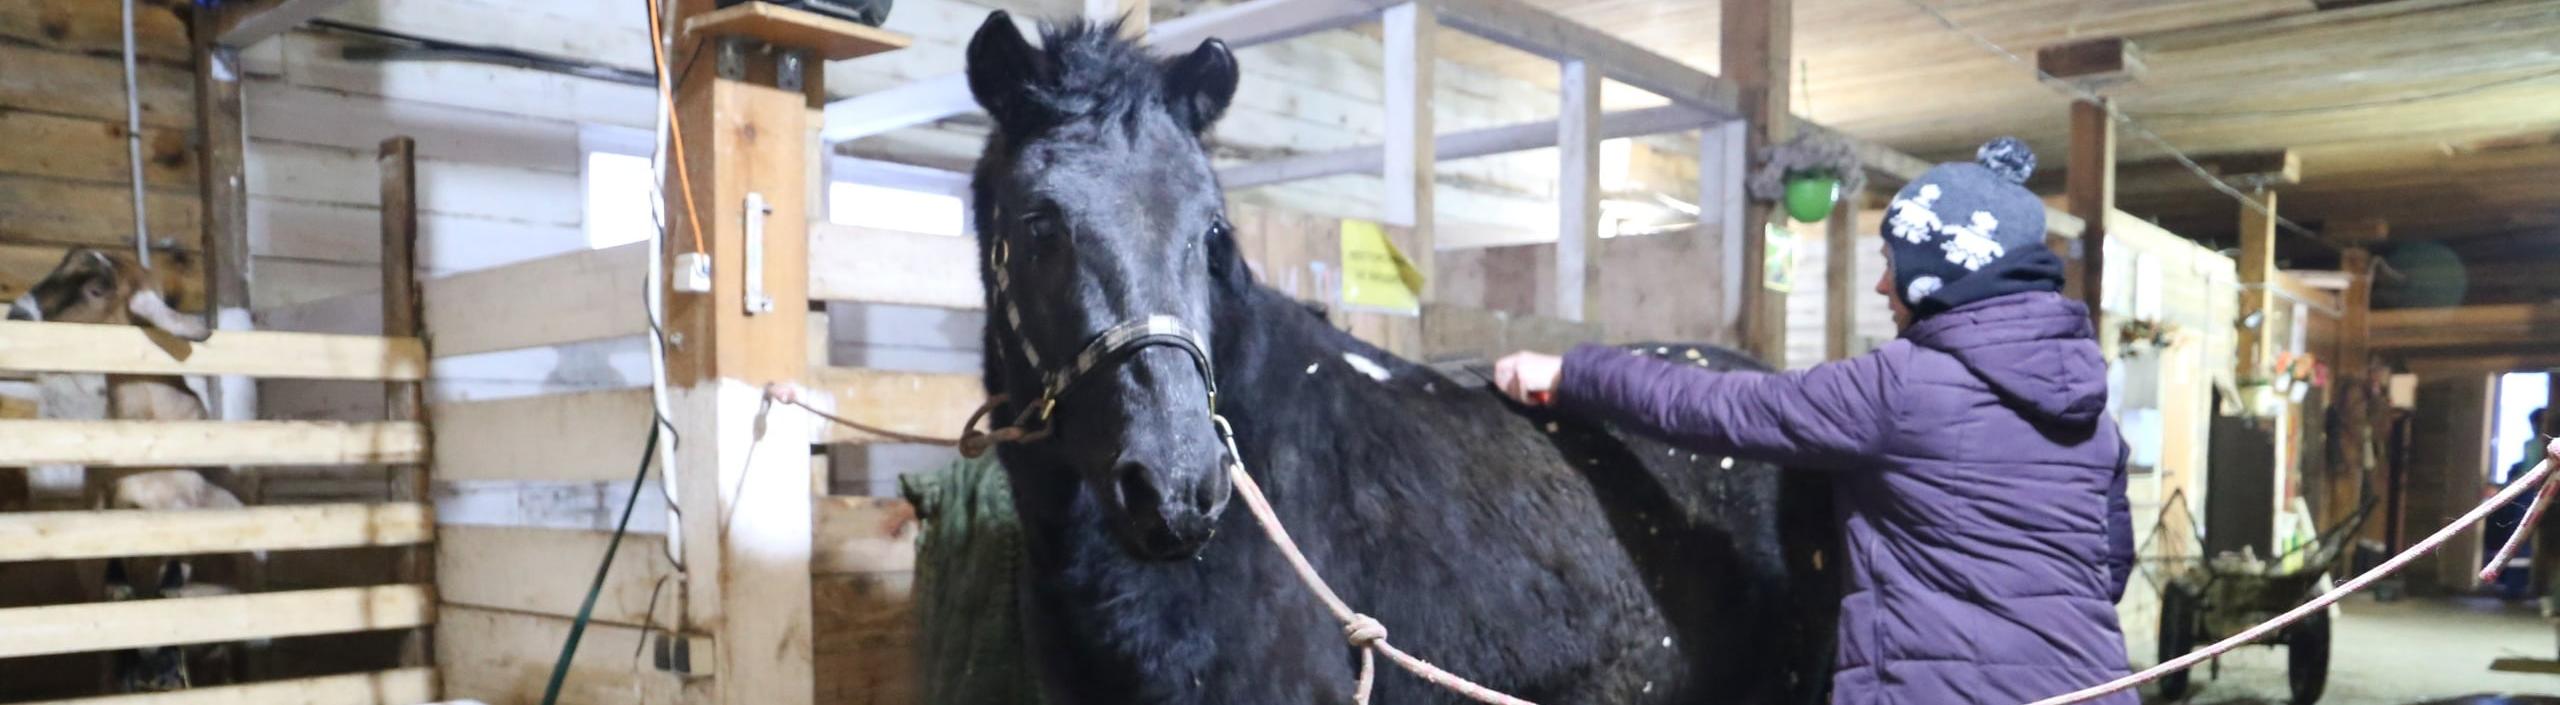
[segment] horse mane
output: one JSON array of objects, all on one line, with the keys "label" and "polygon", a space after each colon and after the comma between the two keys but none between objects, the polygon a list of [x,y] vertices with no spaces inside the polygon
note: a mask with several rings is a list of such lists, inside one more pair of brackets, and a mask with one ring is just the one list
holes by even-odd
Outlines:
[{"label": "horse mane", "polygon": [[1080,21],[1041,24],[1042,51],[1052,75],[1035,83],[1025,95],[1038,108],[1061,119],[1132,123],[1149,109],[1164,110],[1162,70],[1158,60],[1143,46],[1122,36],[1124,22],[1115,20],[1106,22]]}]

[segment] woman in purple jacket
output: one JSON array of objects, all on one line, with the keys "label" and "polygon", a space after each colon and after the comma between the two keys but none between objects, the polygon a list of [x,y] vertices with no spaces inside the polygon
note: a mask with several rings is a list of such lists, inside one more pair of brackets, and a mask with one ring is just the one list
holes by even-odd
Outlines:
[{"label": "woman in purple jacket", "polygon": [[[1560,358],[1524,353],[1501,360],[1496,375],[1506,392],[1524,401],[1543,400],[1696,450],[1834,471],[1851,561],[1841,612],[1833,700],[1838,703],[2026,703],[2124,676],[2128,662],[2115,610],[2131,568],[2131,535],[2124,496],[2123,447],[2106,409],[2106,369],[2086,306],[2061,295],[2062,263],[2044,244],[2044,204],[2023,187],[2035,157],[2023,144],[2005,137],[1982,147],[1978,163],[1939,164],[1898,193],[1882,228],[1890,268],[1875,290],[1889,299],[1902,335],[1873,353],[1787,373],[1717,372],[1592,345]],[[2129,691],[2099,702],[2134,703]]]}]

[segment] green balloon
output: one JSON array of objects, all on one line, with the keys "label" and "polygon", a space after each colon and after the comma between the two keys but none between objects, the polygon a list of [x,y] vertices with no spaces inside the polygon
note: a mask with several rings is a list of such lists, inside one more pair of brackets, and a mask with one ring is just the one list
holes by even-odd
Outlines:
[{"label": "green balloon", "polygon": [[1810,223],[1822,220],[1832,212],[1838,197],[1841,183],[1838,178],[1825,174],[1791,175],[1786,183],[1784,201],[1786,211],[1797,221]]}]

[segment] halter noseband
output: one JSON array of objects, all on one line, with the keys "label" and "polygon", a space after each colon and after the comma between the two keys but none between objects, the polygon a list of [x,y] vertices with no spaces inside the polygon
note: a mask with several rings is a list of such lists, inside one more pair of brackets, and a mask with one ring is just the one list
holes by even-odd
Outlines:
[{"label": "halter noseband", "polygon": [[1225,443],[1232,449],[1232,431],[1217,411],[1218,395],[1214,369],[1204,337],[1173,315],[1157,314],[1118,323],[1093,336],[1065,368],[1044,368],[1037,350],[1022,333],[1020,309],[1009,294],[1009,244],[999,237],[990,251],[988,262],[995,285],[992,298],[1003,307],[1006,328],[1014,342],[1014,352],[1043,376],[1040,397],[1021,411],[1010,427],[978,432],[979,421],[1007,399],[1000,394],[992,398],[970,418],[962,442],[963,454],[974,458],[996,443],[1037,441],[1050,435],[1056,405],[1086,377],[1120,363],[1146,348],[1160,346],[1176,348],[1190,357],[1205,386],[1210,414]]}]

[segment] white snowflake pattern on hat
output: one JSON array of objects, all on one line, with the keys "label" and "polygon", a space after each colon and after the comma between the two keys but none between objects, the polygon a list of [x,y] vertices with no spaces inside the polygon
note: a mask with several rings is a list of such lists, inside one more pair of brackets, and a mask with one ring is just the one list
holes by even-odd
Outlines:
[{"label": "white snowflake pattern on hat", "polygon": [[1974,211],[1969,225],[1949,225],[1943,229],[1950,237],[1941,245],[1950,262],[1964,267],[1969,271],[1977,271],[1983,266],[2005,254],[2005,248],[1993,237],[1999,221],[1987,211]]},{"label": "white snowflake pattern on hat", "polygon": [[1890,205],[1891,213],[1890,220],[1893,235],[1913,244],[1922,244],[1941,227],[1941,220],[1932,209],[1932,205],[1943,193],[1937,184],[1924,184],[1913,198],[1897,199]]},{"label": "white snowflake pattern on hat", "polygon": [[1930,295],[1935,293],[1943,287],[1943,281],[1938,277],[1925,275],[1914,279],[1909,286],[1906,299],[1908,303],[1917,304]]}]

